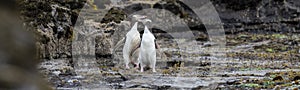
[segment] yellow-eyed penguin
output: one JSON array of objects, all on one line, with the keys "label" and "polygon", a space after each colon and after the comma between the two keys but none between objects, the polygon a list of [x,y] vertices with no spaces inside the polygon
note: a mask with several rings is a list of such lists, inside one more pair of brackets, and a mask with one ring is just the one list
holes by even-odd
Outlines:
[{"label": "yellow-eyed penguin", "polygon": [[[136,66],[135,67],[137,70],[139,67],[139,60],[138,59],[140,51],[140,41],[142,40],[139,40],[138,46],[137,43],[138,40],[137,40],[133,42],[135,42],[134,48],[133,48],[131,53],[129,55],[129,59],[130,59],[132,64]],[[153,22],[149,19],[142,18],[138,20],[138,21],[142,23],[146,26],[148,22],[149,23]],[[145,15],[144,17],[146,17]]]},{"label": "yellow-eyed penguin", "polygon": [[141,66],[141,72],[145,71],[144,70],[144,67],[148,66],[153,69],[151,71],[156,72],[155,68],[156,62],[156,52],[155,43],[155,39],[154,35],[150,32],[147,26],[145,26],[144,33],[142,37],[141,45],[140,47],[140,51],[138,59]]},{"label": "yellow-eyed penguin", "polygon": [[[136,66],[135,68],[138,68],[139,66],[139,62],[138,60],[140,49],[139,50],[140,45],[140,41],[141,41],[139,32],[137,30],[138,22],[142,22],[145,26],[146,24],[147,23],[152,21],[149,19],[144,19],[148,16],[137,15],[133,15],[133,20],[136,21],[134,25],[126,35],[126,37],[122,39],[118,42],[114,48],[113,53],[124,43],[124,42],[126,38],[125,46],[124,44],[123,51],[123,56],[126,68],[130,69],[129,68],[129,63],[130,63]],[[118,57],[117,54],[116,56]]]},{"label": "yellow-eyed penguin", "polygon": [[139,45],[141,40],[140,38],[140,34],[137,29],[138,23],[139,22],[135,22],[134,26],[131,29],[126,35],[125,46],[124,44],[123,51],[123,56],[126,68],[129,69],[130,67],[129,68],[129,63],[133,61],[130,59],[131,55],[131,53],[133,53],[136,48],[138,48]]},{"label": "yellow-eyed penguin", "polygon": [[130,30],[126,35],[126,38],[125,43],[123,49],[123,56],[126,68],[128,69],[130,68],[129,65],[130,62],[136,65],[137,68],[139,65],[138,61],[136,60],[138,59],[132,59],[132,55],[140,45],[141,37],[140,39],[140,34],[137,29],[138,25],[138,22],[144,22],[143,19],[144,19],[148,16],[137,15],[133,15],[133,17],[136,21],[132,28]]}]

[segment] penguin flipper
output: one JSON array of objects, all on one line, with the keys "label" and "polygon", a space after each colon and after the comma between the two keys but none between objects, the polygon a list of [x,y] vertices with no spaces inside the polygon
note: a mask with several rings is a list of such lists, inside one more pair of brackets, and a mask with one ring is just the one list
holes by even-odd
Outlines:
[{"label": "penguin flipper", "polygon": [[119,47],[120,49],[120,46],[124,45],[126,37],[123,38],[117,42],[118,43],[114,46],[112,54],[115,55],[117,56],[115,57],[119,57],[118,58],[120,57],[116,54],[116,51]]}]

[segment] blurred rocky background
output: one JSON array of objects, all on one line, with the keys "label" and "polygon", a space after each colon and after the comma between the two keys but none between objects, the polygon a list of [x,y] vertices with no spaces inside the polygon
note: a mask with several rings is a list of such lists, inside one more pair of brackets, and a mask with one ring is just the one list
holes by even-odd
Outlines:
[{"label": "blurred rocky background", "polygon": [[[219,14],[221,19],[224,24],[225,31],[228,36],[239,34],[246,37],[251,37],[252,35],[247,34],[266,34],[281,37],[287,36],[287,38],[296,38],[292,40],[273,40],[281,44],[286,44],[290,43],[289,48],[295,52],[297,52],[297,47],[297,36],[289,35],[299,33],[299,15],[298,0],[285,0],[257,1],[253,0],[247,1],[234,0],[230,1],[218,0],[212,0],[212,2]],[[36,29],[31,29],[40,35],[37,43],[40,51],[39,57],[47,59],[67,58],[71,58],[71,43],[73,27],[77,21],[78,15],[83,6],[87,2],[84,0],[66,0],[59,1],[55,0],[45,1],[28,1],[19,1],[20,13],[22,14],[22,18],[27,26],[32,26]],[[174,0],[167,0],[159,1],[155,0],[119,1],[114,1],[106,0],[102,1],[92,0],[86,4],[94,9],[89,11],[92,12],[100,17],[104,16],[103,20],[97,20],[97,16],[95,21],[104,24],[110,23],[112,21],[119,23],[127,18],[131,13],[144,9],[151,8],[166,9],[177,15],[185,20],[193,31],[200,31],[205,32],[205,27],[201,25],[201,21],[195,15],[191,9],[184,5],[182,2]],[[246,40],[238,41],[242,38],[227,42],[228,45],[241,43]],[[111,53],[106,50],[102,50],[99,56],[109,56]],[[269,38],[265,37],[254,36],[253,38],[248,39],[248,41],[259,41],[260,38]],[[200,35],[196,40],[205,40],[206,36],[199,33],[195,36]],[[113,3],[121,7],[110,7]],[[103,13],[105,10],[109,10],[107,14]],[[229,39],[238,37],[228,37],[228,41]],[[144,3],[133,3],[135,2],[146,2]],[[276,49],[276,47],[271,47],[269,48]],[[111,30],[107,33],[113,33]],[[282,51],[288,51],[287,49]],[[281,34],[283,35],[276,35]],[[286,42],[279,42],[284,41]]]},{"label": "blurred rocky background", "polygon": [[[111,88],[120,89],[137,88],[160,89],[184,88],[189,89],[197,89],[210,87],[223,89],[242,88],[246,88],[254,89],[261,88],[270,89],[277,88],[281,89],[288,88],[300,88],[298,83],[300,73],[295,69],[299,69],[300,49],[300,34],[300,1],[294,0],[207,0],[207,3],[212,3],[217,11],[225,29],[226,39],[226,57],[222,63],[216,63],[229,72],[234,71],[241,71],[236,73],[221,73],[214,76],[209,76],[210,68],[214,68],[210,59],[210,53],[205,52],[206,48],[214,45],[209,42],[205,26],[199,17],[186,5],[180,0],[78,0],[16,0],[16,9],[19,17],[23,21],[22,25],[28,27],[28,31],[33,32],[36,40],[37,57],[43,62],[39,64],[39,70],[49,82],[51,86],[58,89],[75,88],[79,87],[83,88]],[[128,21],[130,17],[135,11],[152,8],[168,10],[185,22],[195,35],[195,39],[201,47],[198,53],[182,52],[176,49],[179,43],[174,43],[173,37],[159,28],[152,28],[153,32],[158,39],[168,60],[158,62],[159,74],[131,74],[138,72],[131,70],[124,70],[119,65],[121,61],[114,59],[112,52],[112,48],[124,33],[130,26],[124,24],[122,21]],[[72,40],[74,40],[74,26],[87,23],[93,28],[97,30],[103,30],[102,35],[97,36],[95,42],[95,50],[97,66],[100,70],[99,73],[90,75],[91,78],[87,79],[76,74],[74,70],[74,62],[72,59]],[[16,64],[23,62],[19,67],[32,68],[35,61],[23,61],[15,56]],[[26,41],[22,35],[12,35],[11,39],[20,38],[20,42]],[[21,54],[17,54],[6,53],[10,55],[29,56],[30,53],[17,52]],[[1,29],[1,37],[7,38],[6,34]],[[86,11],[84,18],[79,15],[81,11]],[[198,60],[182,60],[182,58],[196,59]],[[3,25],[11,25],[3,20]],[[9,38],[1,42],[11,42]],[[221,80],[220,77],[230,77]],[[150,82],[157,79],[156,83]],[[259,70],[263,70],[263,72],[255,72]],[[9,18],[1,17],[4,20]],[[161,19],[161,22],[168,22]],[[10,46],[15,46],[8,43],[6,43]],[[19,50],[30,48],[20,48]],[[82,84],[84,83],[94,83],[92,84]],[[3,15],[7,17],[12,15]],[[278,69],[282,71],[275,72]],[[114,36],[119,34],[121,36]],[[173,82],[172,84],[167,82]],[[210,80],[206,79],[213,78]]]},{"label": "blurred rocky background", "polygon": [[21,21],[18,9],[17,10],[16,2],[14,1],[4,1],[0,3],[0,20],[1,18],[0,27],[0,43],[1,41],[0,48],[0,89],[3,90],[52,90],[52,89],[46,82],[46,80],[43,80],[37,70],[37,63],[38,65],[40,59],[38,59],[35,52],[36,52],[35,42],[33,34],[27,30],[26,29]]}]

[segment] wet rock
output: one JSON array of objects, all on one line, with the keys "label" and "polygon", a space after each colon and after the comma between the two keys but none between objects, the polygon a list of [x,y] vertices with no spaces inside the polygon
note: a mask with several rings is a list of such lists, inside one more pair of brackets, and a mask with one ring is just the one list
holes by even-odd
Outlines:
[{"label": "wet rock", "polygon": [[217,43],[211,42],[207,42],[205,43],[204,43],[202,47],[206,47],[217,46]]},{"label": "wet rock", "polygon": [[96,38],[96,55],[98,55],[97,57],[111,58],[110,55],[111,57],[112,51],[112,42],[111,37],[107,35],[102,35],[104,36],[100,36]]},{"label": "wet rock", "polygon": [[79,81],[80,80],[83,78],[76,78],[77,73],[76,75],[74,68],[69,64],[68,60],[60,59],[61,60],[55,59],[57,60],[46,61],[42,62],[39,66],[39,69],[41,73],[49,82],[52,86],[53,87],[76,87],[81,85]]},{"label": "wet rock", "polygon": [[111,4],[111,0],[100,0],[102,1],[95,0],[94,3],[97,7],[98,8],[103,9],[107,7],[105,5]]},{"label": "wet rock", "polygon": [[105,76],[104,81],[105,81],[109,83],[118,83],[128,80],[126,77],[123,77],[125,76],[118,72],[105,72],[107,73],[103,73],[104,78]]},{"label": "wet rock", "polygon": [[26,21],[26,25],[30,27],[31,27],[31,31],[35,32],[37,36],[36,40],[39,40],[35,43],[38,45],[39,57],[42,58],[52,59],[59,58],[71,57],[71,38],[73,33],[72,30],[72,25],[74,25],[76,21],[76,19],[78,15],[76,10],[78,10],[82,8],[85,2],[84,0],[76,1],[63,1],[51,0],[49,1],[20,1],[18,2],[22,16],[23,20]]},{"label": "wet rock", "polygon": [[238,84],[239,83],[238,80],[229,80],[225,83],[229,85],[235,84]]},{"label": "wet rock", "polygon": [[150,4],[142,3],[137,3],[139,4],[134,4],[124,7],[124,12],[125,10],[126,14],[133,14],[135,12],[145,9],[151,8],[151,5]]},{"label": "wet rock", "polygon": [[[154,82],[152,83],[150,82],[156,79],[153,77],[149,78],[145,77],[140,79],[145,79],[141,81],[136,80],[138,79],[127,81],[125,82],[125,86],[123,86],[127,88],[134,87],[132,88],[137,87],[139,87],[151,89],[165,88],[176,89],[190,89],[197,88],[202,85],[200,82],[201,81],[194,81],[192,80],[191,82],[191,78],[178,78],[176,79],[171,77],[167,78],[169,77],[156,77],[157,80]],[[172,82],[174,83],[172,84],[167,84],[171,82]],[[198,80],[196,79],[194,78],[194,80]],[[186,81],[187,80],[189,81]]]},{"label": "wet rock", "polygon": [[113,7],[113,9],[112,7],[104,17],[101,22],[102,23],[108,23],[113,21],[119,23],[124,20],[125,20],[125,19],[127,15],[124,10],[124,9],[116,7]]},{"label": "wet rock", "polygon": [[[299,16],[299,12],[296,11],[299,10],[293,7],[299,7],[295,0],[280,1],[262,1],[252,0],[248,1],[232,0],[237,2],[213,1],[215,0],[211,1],[214,3],[215,7],[219,13],[220,17],[222,20],[222,22],[226,22],[224,26],[225,26],[225,31],[227,32],[231,32],[232,34],[232,29],[234,29],[233,33],[234,32],[256,32],[254,33],[261,32],[286,32],[284,33],[290,32],[294,32],[293,29],[299,27],[294,25],[296,24],[294,23],[300,23],[295,19],[300,17]],[[289,27],[285,25],[290,25],[294,27]],[[239,26],[235,25],[237,24],[241,24]],[[270,27],[267,30],[266,27]]]},{"label": "wet rock", "polygon": [[291,80],[295,81],[300,80],[300,76],[296,76]]},{"label": "wet rock", "polygon": [[283,80],[283,77],[281,76],[277,76],[273,78],[273,82],[274,81],[278,80],[281,81]]},{"label": "wet rock", "polygon": [[183,21],[186,22],[189,27],[192,28],[197,27],[201,27],[202,22],[201,22],[199,18],[201,17],[197,17],[197,16],[192,10],[189,6],[186,5],[182,2],[178,0],[163,0],[159,2],[155,4],[154,4],[153,8],[164,9],[169,11],[176,15],[177,15],[181,18],[185,20]]},{"label": "wet rock", "polygon": [[[203,24],[202,24],[200,20],[196,15],[190,8],[180,1],[175,0],[173,1],[163,0],[161,1],[155,1],[151,2],[151,3],[146,1],[144,2],[138,3],[138,1],[124,1],[124,3],[120,3],[116,5],[116,7],[111,8],[105,16],[105,18],[100,22],[105,23],[107,23],[113,21],[119,23],[121,22],[119,21],[126,20],[129,16],[129,15],[133,14],[142,10],[145,10],[151,8],[158,9],[162,9],[170,11],[171,13],[170,15],[164,16],[170,18],[170,20],[175,20],[178,18],[182,19],[182,22],[185,22],[188,27],[192,30],[198,30],[202,32],[205,32],[205,28]],[[153,20],[161,20],[156,17],[153,17]],[[151,14],[156,14],[161,12],[154,12]],[[159,26],[159,24],[155,24],[152,26]],[[171,24],[167,27],[172,26],[172,24]],[[160,23],[164,22],[165,21],[161,21]],[[148,14],[150,13],[146,13],[144,14]],[[150,15],[148,16],[152,16],[154,15]],[[167,24],[169,23],[165,23],[163,24]],[[162,15],[157,15],[160,16]],[[174,16],[169,16],[172,15]],[[175,17],[177,18],[172,18]]]},{"label": "wet rock", "polygon": [[225,9],[231,9],[235,11],[244,10],[250,8],[255,8],[258,4],[256,3],[260,3],[260,0],[251,0],[247,1],[237,0],[231,0],[227,1],[221,0],[222,1],[212,0],[212,2],[218,5],[223,5],[227,8]]}]

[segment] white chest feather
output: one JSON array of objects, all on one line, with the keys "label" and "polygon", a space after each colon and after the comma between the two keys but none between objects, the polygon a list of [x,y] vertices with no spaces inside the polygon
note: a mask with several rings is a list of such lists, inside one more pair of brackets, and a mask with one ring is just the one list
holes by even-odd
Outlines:
[{"label": "white chest feather", "polygon": [[145,26],[144,34],[143,34],[140,50],[140,54],[139,59],[141,66],[141,72],[143,72],[143,67],[148,66],[150,66],[152,68],[153,72],[157,72],[155,71],[156,57],[155,42],[154,43],[155,38],[153,34],[149,31],[147,27]]},{"label": "white chest feather", "polygon": [[137,25],[138,23],[136,22],[129,32],[126,34],[126,38],[125,43],[123,49],[123,57],[125,62],[126,68],[129,68],[129,65],[128,65],[130,61],[133,61],[131,60],[130,59],[131,55],[134,51],[133,50],[138,47],[141,39],[140,40],[140,35],[137,29]]}]

